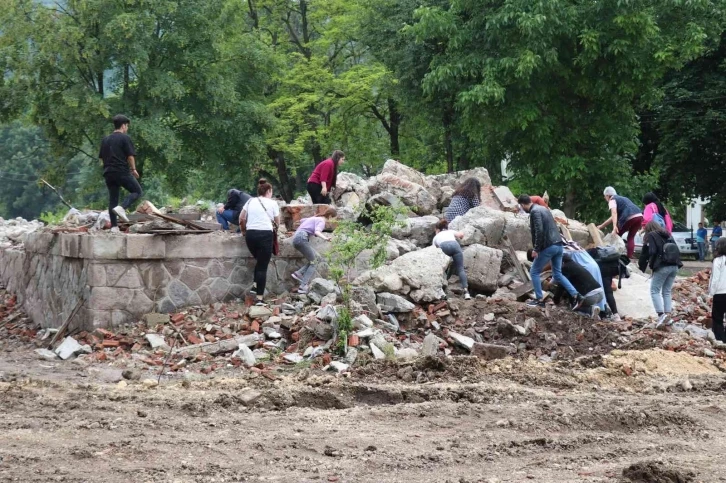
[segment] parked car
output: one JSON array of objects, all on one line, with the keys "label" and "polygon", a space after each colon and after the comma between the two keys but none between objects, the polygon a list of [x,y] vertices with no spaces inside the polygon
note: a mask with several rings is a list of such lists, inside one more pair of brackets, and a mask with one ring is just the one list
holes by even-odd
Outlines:
[{"label": "parked car", "polygon": [[[678,222],[674,222],[672,236],[677,245],[682,256],[692,256],[696,258],[698,257],[698,248],[695,239],[695,230],[693,231],[683,223]],[[635,252],[639,254],[642,251],[643,237],[641,233],[636,236],[635,243]],[[623,236],[623,240],[627,241],[627,234]]]}]

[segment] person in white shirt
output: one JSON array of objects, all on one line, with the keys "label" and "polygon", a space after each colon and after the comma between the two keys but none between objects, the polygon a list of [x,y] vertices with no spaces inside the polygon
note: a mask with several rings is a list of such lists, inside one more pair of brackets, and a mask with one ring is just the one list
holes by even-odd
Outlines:
[{"label": "person in white shirt", "polygon": [[724,317],[726,314],[726,238],[720,238],[716,243],[715,247],[712,271],[709,286],[709,293],[712,298],[712,327],[716,340],[726,342],[726,336],[724,332]]},{"label": "person in white shirt", "polygon": [[280,209],[276,201],[272,199],[273,191],[272,187],[264,178],[259,180],[257,192],[258,196],[247,201],[240,214],[239,225],[246,240],[247,245],[252,255],[256,260],[254,272],[254,288],[250,291],[256,295],[256,305],[264,305],[263,299],[266,283],[267,269],[272,256],[277,227],[280,221]]},{"label": "person in white shirt", "polygon": [[468,280],[464,266],[463,253],[461,248],[457,239],[462,239],[465,233],[459,232],[455,232],[448,229],[448,220],[442,219],[436,224],[436,234],[433,240],[433,246],[441,249],[444,253],[452,258],[456,272],[460,280],[460,283],[464,290],[464,297],[467,301],[471,299],[468,289]]}]

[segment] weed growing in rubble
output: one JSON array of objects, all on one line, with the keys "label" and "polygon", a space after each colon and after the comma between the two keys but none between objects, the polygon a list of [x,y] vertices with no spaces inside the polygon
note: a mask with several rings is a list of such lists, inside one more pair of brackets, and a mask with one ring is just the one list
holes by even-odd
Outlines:
[{"label": "weed growing in rubble", "polygon": [[405,215],[405,210],[386,206],[378,206],[371,210],[366,209],[361,217],[371,219],[371,224],[367,225],[358,222],[348,221],[340,221],[335,230],[330,251],[326,254],[331,276],[342,289],[343,306],[338,312],[338,337],[337,348],[342,353],[346,352],[348,336],[352,330],[352,317],[350,287],[351,277],[357,258],[365,251],[371,251],[370,264],[372,269],[378,268],[386,261],[387,255],[386,247],[394,229],[403,225],[401,215]]}]

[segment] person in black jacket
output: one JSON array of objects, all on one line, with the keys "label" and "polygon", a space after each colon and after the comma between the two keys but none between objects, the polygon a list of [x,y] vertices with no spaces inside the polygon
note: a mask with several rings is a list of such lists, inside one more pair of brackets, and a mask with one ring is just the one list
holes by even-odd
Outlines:
[{"label": "person in black jacket", "polygon": [[528,195],[524,194],[519,196],[518,201],[522,209],[530,215],[530,228],[533,247],[532,256],[534,260],[530,272],[536,299],[526,303],[531,306],[544,307],[542,286],[540,276],[546,265],[551,261],[553,277],[558,284],[566,290],[574,301],[572,309],[576,310],[582,306],[584,298],[567,279],[562,272],[563,245],[560,233],[551,212],[546,208],[534,204]]},{"label": "person in black jacket", "polygon": [[[594,318],[598,318],[601,311],[600,306],[604,298],[604,291],[599,281],[595,279],[589,271],[574,260],[571,253],[565,252],[563,256],[562,267],[562,273],[572,284],[579,293],[583,294],[584,299],[579,310],[585,312]],[[554,292],[554,296],[553,301],[558,305],[564,294],[573,303],[570,296],[561,285],[558,285]]]},{"label": "person in black jacket", "polygon": [[217,210],[217,220],[222,226],[223,230],[228,231],[229,229],[229,223],[238,224],[239,217],[243,207],[251,197],[248,193],[235,189],[229,189],[227,197],[227,201],[224,206],[220,206]]},{"label": "person in black jacket", "polygon": [[670,234],[656,221],[651,221],[646,226],[642,250],[639,260],[639,269],[644,272],[649,266],[652,270],[651,287],[651,296],[654,307],[658,315],[657,327],[669,322],[672,305],[672,287],[679,268],[683,265],[679,260],[669,263],[664,259],[664,246],[668,243],[675,243]]}]

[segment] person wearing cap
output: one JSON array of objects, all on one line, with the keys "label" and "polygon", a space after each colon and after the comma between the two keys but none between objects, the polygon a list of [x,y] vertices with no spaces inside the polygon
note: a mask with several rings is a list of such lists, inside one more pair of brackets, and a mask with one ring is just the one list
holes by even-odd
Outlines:
[{"label": "person wearing cap", "polygon": [[620,236],[626,232],[628,236],[626,244],[628,258],[632,258],[635,250],[635,238],[642,225],[643,214],[640,208],[629,199],[625,197],[617,195],[616,190],[610,186],[605,189],[603,193],[611,213],[610,217],[597,228],[602,229],[612,223],[613,225],[613,233]]}]

